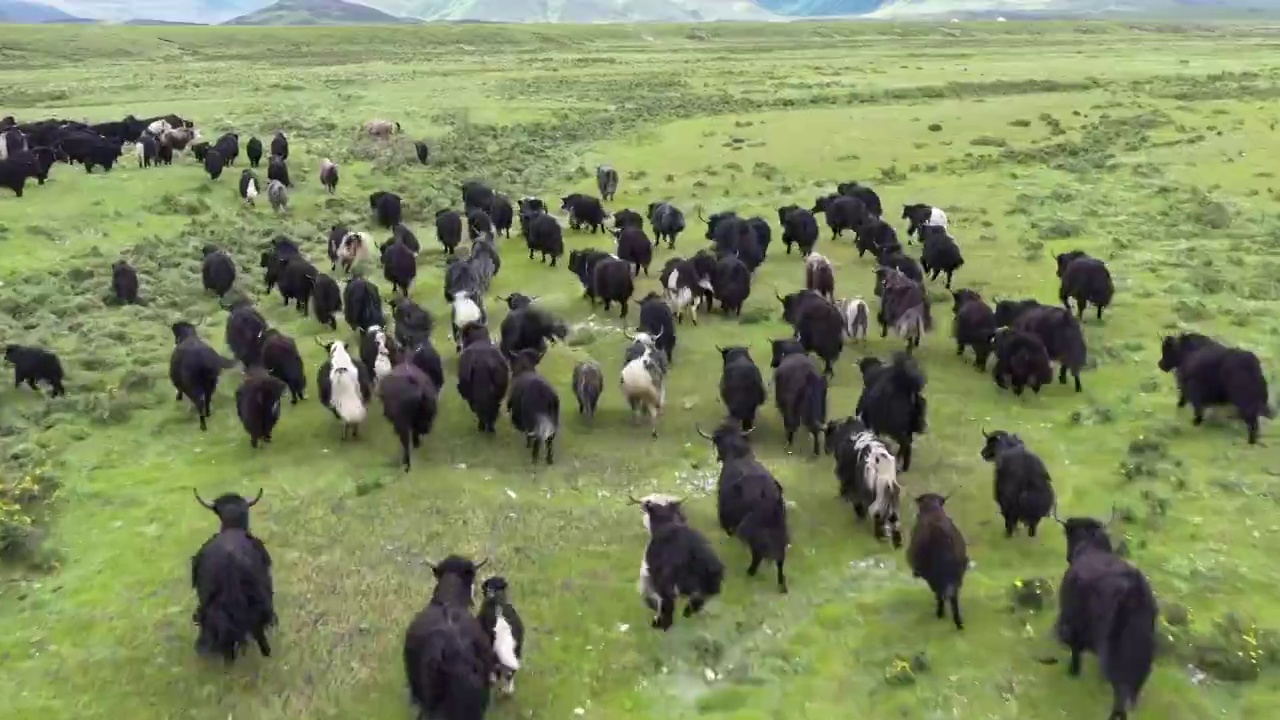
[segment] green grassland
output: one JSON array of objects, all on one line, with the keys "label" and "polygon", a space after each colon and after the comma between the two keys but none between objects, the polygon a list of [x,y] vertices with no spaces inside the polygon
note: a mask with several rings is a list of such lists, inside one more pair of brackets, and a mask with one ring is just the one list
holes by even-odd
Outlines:
[{"label": "green grassland", "polygon": [[[1280,183],[1274,175],[1280,67],[1267,27],[1041,24],[793,25],[248,29],[0,28],[5,114],[102,119],[173,112],[195,118],[206,135],[290,133],[295,190],[286,215],[240,205],[234,168],[212,183],[190,158],[146,172],[127,160],[110,175],[62,166],[20,200],[0,192],[0,339],[56,348],[68,372],[68,396],[56,399],[0,388],[0,460],[6,500],[26,499],[37,524],[5,532],[11,555],[0,584],[0,716],[7,718],[361,719],[408,718],[401,655],[403,629],[431,592],[428,562],[452,551],[485,557],[509,580],[530,633],[517,696],[495,703],[493,718],[817,719],[1104,718],[1111,697],[1092,660],[1074,681],[1052,636],[1053,596],[1038,611],[1013,607],[1014,583],[1061,579],[1065,547],[1054,526],[1038,538],[1005,540],[980,450],[982,426],[1017,431],[1051,466],[1063,514],[1123,516],[1113,528],[1151,580],[1165,610],[1161,656],[1137,717],[1176,720],[1270,717],[1280,699],[1275,507],[1280,460],[1273,427],[1251,448],[1240,423],[1223,410],[1198,429],[1174,407],[1173,381],[1156,370],[1159,333],[1191,327],[1257,351],[1268,368],[1280,357]],[[296,238],[319,265],[331,223],[367,225],[367,193],[396,190],[424,246],[414,297],[445,323],[433,211],[459,204],[458,182],[482,177],[510,195],[592,191],[598,161],[620,168],[619,209],[671,197],[690,213],[733,208],[774,222],[775,242],[741,319],[710,318],[682,327],[660,439],[632,423],[611,379],[594,424],[575,416],[569,380],[574,362],[591,356],[615,374],[624,346],[618,317],[590,309],[570,272],[528,260],[518,239],[506,241],[494,293],[530,292],[576,327],[540,368],[559,388],[566,407],[555,466],[530,466],[523,442],[505,422],[496,439],[481,437],[453,386],[454,359],[441,329],[447,376],[437,427],[402,474],[395,439],[375,408],[361,441],[342,444],[336,422],[313,398],[286,410],[272,446],[254,452],[234,415],[235,370],[225,375],[208,433],[200,434],[189,404],[174,402],[165,371],[172,321],[190,319],[220,349],[225,313],[200,289],[198,247],[212,241],[232,252],[240,271],[237,287],[298,342],[314,378],[321,327],[263,293],[256,255],[276,232]],[[955,492],[948,506],[970,542],[964,633],[934,618],[927,588],[837,500],[831,459],[787,452],[771,405],[754,437],[758,453],[785,486],[792,512],[791,595],[780,597],[770,579],[745,577],[746,552],[715,526],[713,451],[692,432],[719,419],[717,345],[746,344],[765,367],[770,339],[787,335],[771,286],[790,291],[803,282],[800,258],[783,254],[773,209],[855,179],[877,187],[894,222],[901,203],[930,202],[946,208],[967,260],[956,281],[992,297],[1057,297],[1051,254],[1079,247],[1109,261],[1118,299],[1104,322],[1086,322],[1091,357],[1082,395],[1058,385],[1017,401],[953,353],[948,295],[933,283],[936,327],[917,354],[929,376],[930,426],[903,481],[908,493]],[[217,526],[191,498],[192,485],[204,492],[267,490],[253,524],[274,555],[279,624],[269,660],[252,652],[229,670],[194,655],[188,557]],[[646,533],[626,493],[680,492],[730,568],[725,591],[702,616],[654,633],[634,584]],[[832,417],[850,415],[861,386],[854,360],[902,348],[895,337],[846,348],[829,397]],[[872,263],[824,236],[818,249],[836,263],[838,295],[872,297]],[[369,117],[391,117],[434,146],[431,165],[418,166],[407,139],[380,146],[359,138],[356,128]],[[139,268],[145,305],[118,308],[106,300],[117,256]],[[343,166],[338,196],[323,194],[314,173],[326,155]],[[690,255],[704,244],[694,222],[677,249]],[[608,247],[601,237],[569,232],[571,247]]]}]

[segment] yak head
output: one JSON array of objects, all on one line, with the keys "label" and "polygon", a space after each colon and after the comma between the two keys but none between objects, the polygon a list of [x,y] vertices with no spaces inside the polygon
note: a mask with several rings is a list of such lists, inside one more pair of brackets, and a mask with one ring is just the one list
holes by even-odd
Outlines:
[{"label": "yak head", "polygon": [[828,422],[824,429],[824,445],[826,454],[833,455],[842,438],[846,439],[851,438],[867,430],[866,426],[855,417],[847,417],[841,420]]},{"label": "yak head", "polygon": [[707,225],[707,229],[705,235],[705,239],[710,240],[714,239],[716,228],[723,222],[729,219],[737,217],[735,212],[731,211],[724,211],[726,212],[716,213],[709,218],[702,218]]},{"label": "yak head", "polygon": [[722,361],[725,366],[736,360],[741,359],[751,360],[748,348],[741,346],[735,346],[723,347],[717,346],[717,350],[721,353]]},{"label": "yak head", "polygon": [[1159,368],[1166,373],[1177,368],[1184,360],[1197,350],[1207,345],[1213,345],[1215,341],[1208,337],[1197,333],[1188,333],[1175,336],[1167,336],[1162,339],[1162,354],[1159,363]]},{"label": "yak head", "polygon": [[1078,250],[1059,254],[1056,256],[1057,276],[1061,278],[1069,266],[1076,260],[1088,256],[1085,252]]},{"label": "yak head", "polygon": [[945,515],[944,504],[950,496],[945,496],[934,493],[926,493],[916,497],[915,500],[919,516],[924,517],[928,515],[941,514]]},{"label": "yak head", "polygon": [[839,197],[839,195],[825,195],[817,198],[810,212],[817,213],[825,213],[833,201]]},{"label": "yak head", "polygon": [[778,295],[775,289],[775,296],[783,308],[783,319],[790,324],[795,324],[798,320],[798,316],[801,308],[811,297],[822,298],[815,292],[807,289],[794,292],[784,296]]},{"label": "yak head", "polygon": [[[1109,553],[1113,552],[1112,544],[1107,531],[1107,525],[1100,521],[1093,518],[1070,518],[1065,521],[1058,520],[1063,527],[1066,538],[1067,548],[1067,560],[1068,564],[1079,554],[1087,550],[1097,550]],[[1113,510],[1113,520],[1115,515]]]},{"label": "yak head", "polygon": [[1023,441],[1015,434],[999,430],[992,433],[987,433],[984,428],[982,432],[985,440],[984,446],[980,453],[982,459],[988,462],[992,462],[1003,452],[1023,446]]},{"label": "yak head", "polygon": [[799,206],[793,204],[777,208],[777,212],[780,224],[785,226],[788,216],[793,212],[800,209]]},{"label": "yak head", "polygon": [[510,310],[516,310],[530,306],[537,298],[537,296],[527,296],[520,293],[512,293],[507,296],[498,296],[498,299],[506,303]]},{"label": "yak head", "polygon": [[656,528],[669,524],[687,524],[687,519],[683,510],[683,499],[672,495],[653,493],[638,499],[628,495],[629,503],[640,507],[643,513],[642,517],[645,529],[651,533]]},{"label": "yak head", "polygon": [[518,375],[524,372],[534,372],[543,355],[537,349],[531,348],[526,348],[514,354],[511,358],[511,369],[513,376]]},{"label": "yak head", "polygon": [[201,249],[201,256],[206,258],[213,254],[220,252],[220,249],[216,245],[210,244],[204,244]]},{"label": "yak head", "polygon": [[488,330],[485,325],[475,322],[470,322],[461,328],[459,334],[461,338],[461,346],[465,348],[477,342],[491,342]]},{"label": "yak head", "polygon": [[755,429],[742,431],[736,422],[726,420],[710,435],[701,430],[700,426],[694,425],[699,435],[711,442],[715,446],[717,453],[717,460],[722,463],[741,458],[752,456],[753,452],[749,442],[749,436]]},{"label": "yak head", "polygon": [[805,354],[804,346],[798,341],[790,338],[786,339],[776,339],[771,341],[771,346],[772,354],[770,367],[775,369],[779,367],[786,356],[796,354]]},{"label": "yak head", "polygon": [[437,581],[436,587],[433,593],[432,602],[446,605],[453,604],[467,606],[471,604],[474,596],[475,580],[479,570],[487,563],[487,559],[476,564],[468,559],[455,555],[450,555],[437,564],[428,563]]},{"label": "yak head", "polygon": [[616,228],[624,228],[628,227],[643,228],[643,220],[641,216],[628,208],[617,211],[613,214],[614,224]]},{"label": "yak head", "polygon": [[1040,305],[1038,301],[1031,299],[1021,300],[1000,300],[996,302],[995,313],[996,322],[998,326],[1009,326],[1019,317],[1026,312]]},{"label": "yak head", "polygon": [[508,602],[507,598],[508,584],[504,577],[500,576],[494,576],[487,579],[482,583],[481,588],[482,595],[484,599],[497,603],[504,604]]},{"label": "yak head", "polygon": [[193,493],[200,504],[213,512],[219,517],[222,530],[236,529],[248,531],[249,525],[249,509],[259,502],[263,494],[263,488],[259,490],[256,497],[252,500],[247,500],[243,497],[234,493],[229,493],[219,496],[211,503],[202,499],[197,490],[193,489]]},{"label": "yak head", "polygon": [[381,199],[389,194],[385,191],[375,191],[369,195],[369,205],[372,210],[376,210],[378,204]]},{"label": "yak head", "polygon": [[880,359],[875,357],[863,357],[858,360],[856,364],[858,365],[865,386],[869,385],[869,379],[884,366],[884,362]]},{"label": "yak head", "polygon": [[981,295],[976,291],[965,288],[952,291],[953,301],[953,312],[958,312],[967,302],[983,302]]},{"label": "yak head", "polygon": [[188,338],[193,338],[197,337],[197,331],[195,325],[189,322],[183,321],[177,321],[170,326],[174,337],[175,345],[179,344]]}]

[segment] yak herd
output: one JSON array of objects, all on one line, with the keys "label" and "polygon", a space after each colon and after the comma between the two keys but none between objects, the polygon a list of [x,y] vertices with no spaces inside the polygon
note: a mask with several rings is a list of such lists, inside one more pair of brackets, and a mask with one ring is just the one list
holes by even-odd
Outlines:
[{"label": "yak herd", "polygon": [[[671,201],[654,201],[643,212],[604,209],[619,187],[618,171],[605,165],[596,172],[599,198],[575,192],[560,199],[563,221],[537,196],[513,200],[476,180],[461,185],[462,208],[436,211],[434,228],[448,260],[442,281],[457,369],[456,389],[475,415],[477,432],[494,435],[503,405],[535,462],[553,463],[561,419],[560,392],[538,368],[550,345],[566,339],[572,329],[531,296],[516,292],[496,298],[507,307],[494,339],[487,304],[491,283],[503,267],[499,245],[517,224],[529,255],[554,268],[565,253],[564,230],[613,235],[610,248],[571,250],[564,264],[581,285],[583,299],[627,320],[632,303],[639,307],[635,332],[627,330],[619,389],[635,416],[647,416],[657,436],[680,333],[718,305],[727,320],[739,316],[774,235],[769,220],[724,211],[703,218],[707,248],[668,258],[655,273],[661,290],[637,298],[637,281],[650,275],[661,242],[671,251],[686,228],[686,214]],[[804,288],[776,298],[792,335],[771,341],[770,384],[789,449],[798,431],[809,434],[813,455],[832,455],[840,493],[879,539],[902,546],[901,474],[911,469],[913,440],[927,430],[926,376],[911,352],[935,326],[928,285],[942,276],[947,290],[965,262],[943,209],[922,203],[903,206],[909,244],[919,241],[919,259],[907,253],[873,189],[850,181],[806,207],[791,204],[777,210],[782,245],[803,257]],[[379,245],[370,233],[335,224],[327,238],[331,274],[320,271],[288,236],[274,238],[259,259],[267,291],[333,331],[340,313],[357,339],[322,342],[327,357],[315,375],[319,401],[340,424],[343,439],[357,438],[376,398],[400,443],[403,468],[435,423],[445,382],[443,359],[432,341],[434,317],[410,298],[422,250],[396,193],[380,191],[369,196],[370,219],[392,235]],[[993,465],[995,499],[1009,538],[1022,526],[1032,538],[1047,517],[1063,525],[1068,549],[1055,634],[1071,651],[1070,673],[1079,673],[1082,652],[1095,652],[1114,691],[1111,720],[1127,718],[1152,667],[1157,607],[1144,573],[1117,555],[1104,522],[1087,518],[1059,519],[1049,468],[1015,433],[984,430],[980,457]],[[406,633],[403,662],[412,696],[424,717],[469,720],[484,716],[493,686],[512,693],[525,633],[502,577],[484,580],[480,610],[471,610],[480,564],[451,555],[432,566],[437,587]],[[1106,262],[1076,250],[1057,256],[1060,306],[1029,299],[989,302],[970,288],[953,289],[952,332],[958,356],[972,350],[975,367],[1002,388],[1035,393],[1070,374],[1079,393],[1088,355],[1082,323],[1090,304],[1100,321],[1115,292]],[[720,467],[716,501],[721,529],[747,546],[750,576],[766,561],[774,566],[779,592],[788,592],[785,562],[791,538],[783,486],[755,455],[750,438],[768,396],[765,373],[745,346],[719,347],[725,421],[710,432],[695,428],[714,448]],[[170,377],[178,398],[191,401],[204,431],[222,372],[238,363],[246,369],[235,395],[236,410],[254,448],[271,441],[286,393],[293,405],[305,399],[308,375],[294,340],[270,325],[249,300],[229,304],[224,341],[235,360],[221,356],[187,321],[174,322]],[[168,163],[188,149],[214,182],[240,156],[237,133],[204,143],[190,121],[170,115],[90,125],[58,120],[21,124],[9,117],[0,122],[0,183],[21,198],[27,178],[43,184],[55,162],[110,169],[130,142],[142,167]],[[249,500],[233,493],[200,503],[217,514],[221,528],[191,559],[199,650],[233,660],[251,639],[268,656],[267,629],[275,624],[270,554],[249,528],[249,511],[263,496]],[[689,523],[680,498],[655,493],[636,500],[649,538],[641,559],[639,593],[654,613],[653,628],[668,629],[680,598],[687,619],[722,591],[725,567],[705,535]],[[1232,405],[1257,443],[1259,417],[1272,417],[1264,375],[1255,354],[1191,332],[1163,338],[1159,368],[1176,376],[1179,408],[1190,402],[1198,426],[1211,405]],[[829,418],[828,385],[846,344],[865,341],[874,312],[863,298],[836,298],[834,268],[817,250],[820,214],[835,241],[852,232],[859,258],[872,255],[880,337],[892,330],[906,345],[889,359],[865,357],[856,362],[864,386],[852,417]],[[906,543],[909,566],[934,594],[937,614],[963,629],[959,594],[969,562],[964,535],[946,511],[947,496],[926,492],[915,497],[916,519]],[[65,393],[60,359],[46,349],[10,344],[4,350],[18,384],[48,383],[54,397]],[[579,413],[593,418],[606,385],[603,367],[586,359],[574,367],[571,382]],[[207,245],[202,251],[202,286],[220,298],[232,291],[237,265],[224,249]],[[289,144],[279,133],[270,140],[267,193],[273,208],[287,207]],[[125,260],[112,265],[112,292],[122,304],[138,301],[139,277]],[[361,261],[377,261],[392,291],[386,303],[375,283],[350,271]],[[237,190],[247,204],[260,192],[258,176],[246,167]],[[339,166],[325,158],[319,172],[322,187],[337,193]],[[366,133],[382,139],[402,131],[398,122],[366,122]],[[265,147],[254,137],[244,147],[251,166],[258,167]],[[418,159],[427,163],[426,144],[416,144]]]}]

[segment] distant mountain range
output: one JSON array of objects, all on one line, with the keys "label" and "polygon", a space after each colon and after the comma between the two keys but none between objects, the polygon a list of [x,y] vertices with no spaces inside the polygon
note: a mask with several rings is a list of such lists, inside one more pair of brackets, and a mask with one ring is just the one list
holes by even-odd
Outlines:
[{"label": "distant mountain range", "polygon": [[292,26],[325,25],[401,24],[417,24],[419,20],[395,16],[369,6],[340,0],[279,0],[274,3],[258,10],[231,19],[222,24],[245,26]]},{"label": "distant mountain range", "polygon": [[1003,17],[1015,18],[1206,17],[1258,14],[1280,15],[1279,0],[364,0],[359,3],[337,0],[253,0],[179,0],[0,0],[0,23],[61,23],[102,21],[135,24],[332,25],[367,24],[401,24],[419,22],[586,23],[742,21],[777,21],[801,18],[837,17],[892,20]]}]

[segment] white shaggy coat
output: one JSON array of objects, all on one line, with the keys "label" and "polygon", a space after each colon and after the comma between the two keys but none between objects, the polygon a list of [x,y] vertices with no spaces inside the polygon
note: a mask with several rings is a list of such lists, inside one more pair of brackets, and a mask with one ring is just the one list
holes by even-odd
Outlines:
[{"label": "white shaggy coat", "polygon": [[331,407],[347,425],[356,425],[364,421],[368,411],[362,397],[358,372],[343,342],[336,340],[330,350],[330,363]]},{"label": "white shaggy coat", "polygon": [[886,535],[899,531],[899,509],[900,487],[896,479],[897,465],[896,459],[883,442],[877,438],[873,432],[865,431],[855,436],[855,450],[861,455],[863,462],[863,475],[873,486],[875,498],[868,509],[874,521],[882,523]]}]

